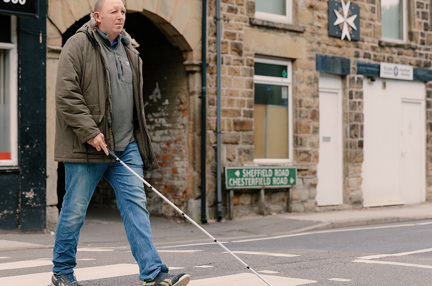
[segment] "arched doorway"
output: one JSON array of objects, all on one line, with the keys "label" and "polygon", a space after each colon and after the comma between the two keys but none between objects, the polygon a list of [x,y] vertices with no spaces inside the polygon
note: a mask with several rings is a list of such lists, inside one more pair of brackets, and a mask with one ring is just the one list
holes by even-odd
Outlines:
[{"label": "arched doorway", "polygon": [[[187,53],[183,50],[185,41],[171,38],[161,23],[165,25],[170,24],[150,13],[128,13],[125,28],[128,33],[140,44],[138,50],[143,61],[144,88],[144,98],[148,127],[151,134],[154,149],[160,165],[159,170],[145,175],[147,180],[169,198],[181,207],[186,207],[188,196],[188,173],[190,173],[189,143],[190,121],[189,113],[190,107],[190,92],[188,75],[184,63]],[[106,181],[102,180],[99,184],[92,199],[90,206],[94,208],[115,208],[115,196],[114,192]],[[175,213],[152,193],[148,193],[148,209],[152,214],[171,216]],[[89,16],[85,16],[68,28],[62,35],[63,44],[84,24],[89,20]],[[58,173],[58,197],[60,201],[64,193],[64,177],[61,164],[59,164]],[[151,15],[151,19],[147,15]]]}]

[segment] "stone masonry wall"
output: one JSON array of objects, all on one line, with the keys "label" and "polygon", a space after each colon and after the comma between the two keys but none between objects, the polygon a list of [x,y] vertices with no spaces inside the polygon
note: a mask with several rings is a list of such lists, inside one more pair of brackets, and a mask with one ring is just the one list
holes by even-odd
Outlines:
[{"label": "stone masonry wall", "polygon": [[[357,61],[374,63],[387,62],[410,65],[421,68],[430,68],[432,57],[431,49],[432,37],[430,30],[430,1],[424,0],[408,1],[409,26],[408,41],[404,43],[389,42],[381,39],[380,0],[354,0],[350,3],[360,6],[360,41],[351,41],[328,37],[328,1],[320,0],[294,0],[294,11],[293,24],[287,25],[257,20],[251,21],[255,14],[255,0],[222,0],[222,109],[222,156],[223,166],[244,166],[253,164],[253,67],[255,54],[282,57],[293,61],[293,75],[294,165],[298,170],[297,185],[292,190],[292,199],[291,211],[296,212],[312,211],[316,210],[317,167],[319,155],[319,92],[318,88],[319,74],[315,69],[315,59],[317,54],[342,57],[351,59],[351,74],[343,78],[344,197],[344,207],[362,207],[363,196],[362,189],[362,174],[364,131],[363,86],[366,82],[367,78],[357,74]],[[215,0],[209,2],[211,23],[209,31],[209,82],[209,135],[212,146],[209,161],[212,165],[209,177],[209,193],[216,189],[215,177],[216,117],[216,55],[215,36]],[[432,199],[432,119],[431,86],[428,85],[427,113],[428,127],[427,163],[428,199]],[[241,215],[256,211],[257,195],[253,192],[238,192],[234,199],[235,213]],[[266,41],[272,37],[278,41],[274,43],[274,50],[279,42],[297,43],[304,53],[294,51],[288,46],[283,53],[272,51],[272,44],[267,44],[268,50],[261,48],[266,45],[259,41]],[[253,39],[254,43],[247,42],[246,35],[250,31],[263,37]],[[215,195],[211,193],[208,199],[211,207]],[[275,212],[288,210],[281,208]]]},{"label": "stone masonry wall", "polygon": [[[221,28],[222,40],[221,49],[222,59],[221,80],[222,88],[221,93],[222,119],[221,123],[222,139],[222,166],[242,166],[246,163],[250,163],[253,159],[253,123],[254,89],[253,74],[254,54],[246,52],[244,48],[244,28],[248,24],[251,10],[248,6],[250,1],[240,0],[221,0]],[[209,1],[209,15],[208,44],[209,65],[208,70],[208,125],[211,148],[208,160],[211,165],[208,188],[210,192],[208,196],[209,216],[214,214],[215,203],[216,177],[216,109],[217,100],[216,95],[216,20],[215,1]],[[235,196],[234,202],[235,206],[247,206],[238,209],[242,216],[257,208],[257,197],[250,193],[240,193]]]},{"label": "stone masonry wall", "polygon": [[[353,207],[361,205],[363,196],[361,189],[362,184],[363,140],[364,124],[363,101],[363,76],[357,74],[357,61],[368,62],[390,62],[400,64],[405,64],[421,68],[430,68],[432,56],[430,46],[432,42],[432,36],[430,30],[430,12],[429,1],[424,0],[408,1],[409,24],[408,43],[398,44],[381,40],[380,0],[366,0],[350,1],[360,7],[360,25],[361,37],[360,41],[341,41],[340,39],[328,37],[327,33],[328,25],[328,14],[327,1],[299,0],[297,4],[298,14],[298,24],[306,26],[306,31],[302,36],[309,40],[308,59],[313,60],[312,55],[317,53],[321,54],[346,57],[351,59],[351,75],[344,79],[344,100],[343,104],[344,118],[344,203]],[[305,126],[303,118],[297,114],[298,126]],[[299,169],[300,173],[313,172],[315,167],[311,166],[308,170]],[[428,171],[428,186],[432,183],[430,171]],[[428,170],[431,169],[430,164],[432,158],[428,157]],[[431,198],[431,189],[428,187],[428,198]],[[432,114],[428,112],[427,117],[430,122]],[[294,96],[297,97],[301,95],[294,92]],[[295,84],[299,83],[298,77]],[[430,145],[427,152],[430,153]]]},{"label": "stone masonry wall", "polygon": [[432,82],[428,82],[426,87],[427,91],[426,102],[426,130],[427,128],[426,136],[427,140],[426,141],[426,178],[427,182],[426,187],[427,185],[426,193],[427,201],[432,201]]},{"label": "stone masonry wall", "polygon": [[[352,2],[359,5],[363,14],[360,20],[364,22],[361,28],[362,40],[355,45],[353,64],[356,66],[357,60],[364,62],[388,62],[409,65],[421,68],[431,68],[432,55],[430,46],[432,42],[432,34],[430,30],[430,1],[424,0],[407,1],[408,5],[409,20],[408,27],[408,41],[402,44],[398,44],[381,40],[380,5],[379,0],[370,0],[366,1],[357,1]],[[431,200],[431,185],[432,181],[430,172],[432,159],[430,155],[431,149],[430,143],[428,143],[426,152],[427,172],[427,199]],[[359,137],[358,144],[358,156],[362,156],[361,147],[363,142]],[[430,88],[428,84],[427,106],[430,106]],[[430,122],[432,118],[432,113],[426,112],[427,122]],[[357,163],[351,161],[350,166],[351,170],[356,168]],[[360,126],[362,132],[363,126],[363,118],[356,117],[358,118],[350,118],[356,120],[362,119]],[[427,132],[428,138],[431,132],[428,127]],[[357,183],[362,183],[360,177]],[[359,162],[359,158],[354,160]],[[354,197],[357,198],[356,192]],[[355,144],[350,146],[355,147]]]},{"label": "stone masonry wall", "polygon": [[364,126],[363,99],[363,76],[353,75],[347,78],[348,85],[347,90],[344,96],[344,104],[343,108],[344,112],[344,130],[350,130],[343,135],[344,141],[344,204],[356,206],[361,206],[363,197],[361,189],[362,179],[361,175],[363,159]]}]

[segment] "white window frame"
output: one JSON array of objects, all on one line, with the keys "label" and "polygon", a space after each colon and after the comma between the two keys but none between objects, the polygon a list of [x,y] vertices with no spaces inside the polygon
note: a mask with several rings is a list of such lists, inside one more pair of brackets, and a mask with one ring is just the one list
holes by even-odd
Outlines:
[{"label": "white window frame", "polygon": [[0,49],[5,50],[9,50],[9,64],[10,76],[9,80],[10,90],[9,98],[11,103],[10,116],[10,136],[11,156],[11,160],[0,160],[0,167],[11,166],[18,166],[18,118],[17,114],[18,102],[18,67],[17,44],[17,22],[15,16],[11,16],[11,39],[12,43],[6,43],[0,42]]},{"label": "white window frame", "polygon": [[[403,13],[402,18],[403,16],[402,22],[403,20],[402,30],[403,28],[402,35],[402,39],[398,39],[382,37],[382,39],[388,42],[404,43],[408,41],[408,9],[407,0],[402,0],[402,9]],[[382,23],[382,19],[381,17],[381,21]]]},{"label": "white window frame", "polygon": [[288,89],[288,151],[288,158],[279,159],[271,158],[254,158],[254,164],[261,165],[282,165],[294,162],[293,161],[293,110],[292,106],[293,101],[292,88],[292,62],[288,60],[280,60],[262,57],[255,58],[255,62],[260,63],[280,65],[286,65],[288,73],[287,74],[287,78],[266,76],[258,75],[254,75],[254,84],[265,84],[282,86],[286,86]]},{"label": "white window frame", "polygon": [[285,16],[270,13],[262,12],[256,10],[255,13],[255,18],[268,21],[285,23],[290,24],[292,23],[293,13],[293,0],[285,0],[286,2],[286,7]]}]

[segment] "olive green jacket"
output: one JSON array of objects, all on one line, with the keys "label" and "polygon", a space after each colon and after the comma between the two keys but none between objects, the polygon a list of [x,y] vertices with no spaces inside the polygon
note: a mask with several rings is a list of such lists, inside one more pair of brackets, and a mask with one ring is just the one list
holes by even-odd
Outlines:
[{"label": "olive green jacket", "polygon": [[[114,140],[111,126],[112,114],[112,99],[109,67],[107,63],[107,59],[100,41],[96,34],[97,30],[96,22],[92,16],[90,21],[81,27],[64,45],[59,61],[56,85],[56,112],[55,161],[83,163],[88,162],[110,162],[114,160],[105,155],[103,151],[99,152],[86,142],[98,134],[103,133],[109,149],[114,150]],[[133,75],[134,110],[134,133],[137,144],[144,163],[144,170],[152,170],[159,167],[152,149],[151,142],[145,120],[143,97],[142,61],[136,48],[138,45],[124,30],[119,36],[125,48],[131,67]]]}]

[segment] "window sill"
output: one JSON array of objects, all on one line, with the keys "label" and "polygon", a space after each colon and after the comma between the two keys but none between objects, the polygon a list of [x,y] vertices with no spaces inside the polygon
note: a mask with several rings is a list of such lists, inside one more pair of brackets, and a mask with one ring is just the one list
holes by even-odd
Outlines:
[{"label": "window sill", "polygon": [[397,48],[410,49],[414,50],[418,49],[418,46],[416,44],[405,42],[396,42],[385,40],[379,40],[378,44],[379,44],[380,47],[386,47]]},{"label": "window sill", "polygon": [[20,173],[21,171],[21,169],[19,167],[15,166],[0,166],[0,174],[9,173]]},{"label": "window sill", "polygon": [[285,167],[289,167],[294,165],[294,163],[292,160],[288,159],[255,159],[253,160],[254,166],[270,166]]},{"label": "window sill", "polygon": [[305,27],[303,26],[295,25],[284,23],[276,22],[265,20],[254,18],[249,18],[249,21],[251,25],[261,27],[275,29],[300,33],[304,33],[305,31]]}]

